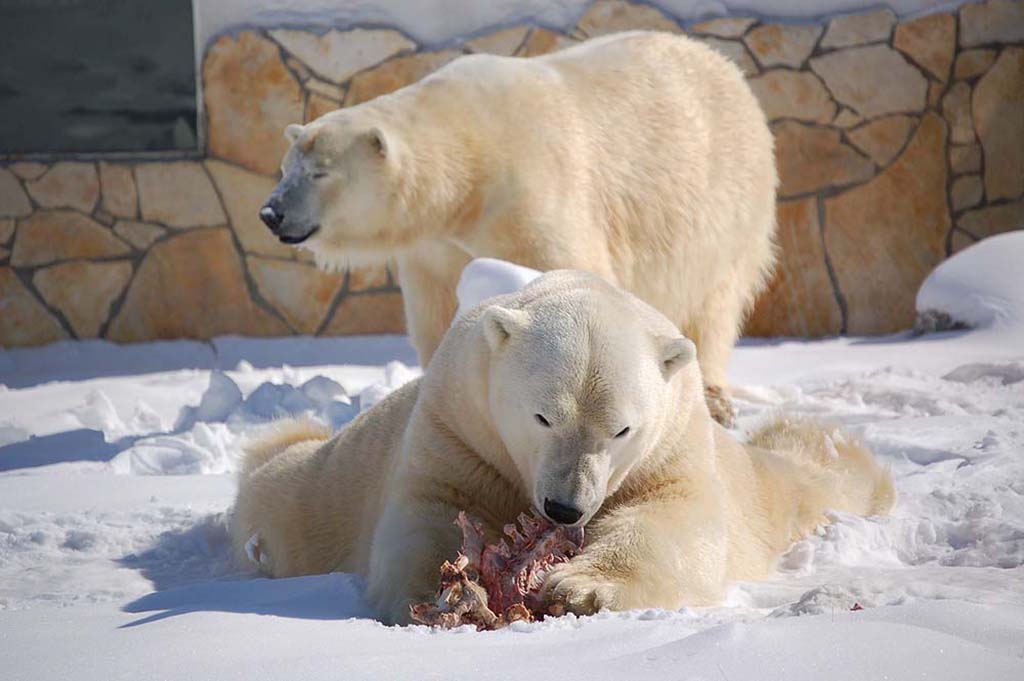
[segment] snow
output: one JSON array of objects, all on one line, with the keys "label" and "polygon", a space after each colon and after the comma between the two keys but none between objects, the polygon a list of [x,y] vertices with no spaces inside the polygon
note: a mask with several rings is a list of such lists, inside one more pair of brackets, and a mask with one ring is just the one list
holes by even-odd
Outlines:
[{"label": "snow", "polygon": [[[739,437],[781,410],[834,420],[865,441],[893,471],[900,497],[891,517],[863,518],[842,514],[788,551],[770,579],[733,585],[725,602],[714,607],[572,616],[487,633],[384,627],[372,619],[359,576],[341,574],[268,581],[231,561],[226,531],[240,446],[272,418],[303,413],[339,426],[418,373],[410,344],[401,337],[269,340],[222,338],[208,344],[185,341],[122,347],[103,342],[61,343],[43,348],[0,352],[0,677],[12,680],[156,678],[179,679],[496,679],[531,674],[598,681],[605,679],[1024,679],[1024,328],[1013,279],[996,277],[1001,256],[1018,247],[995,239],[966,250],[938,269],[921,294],[938,285],[947,310],[978,291],[1000,302],[984,327],[914,337],[907,333],[880,338],[744,341],[735,353],[731,375],[739,408]],[[478,264],[460,289],[465,307],[530,275],[492,262]]]},{"label": "snow", "polygon": [[1006,326],[1010,328],[1024,326],[1024,231],[1016,231],[988,238],[970,246],[955,257],[940,264],[928,277],[918,293],[916,307],[920,312],[933,311],[943,312],[953,319],[974,327]]},{"label": "snow", "polygon": [[456,289],[458,304],[456,316],[460,316],[465,312],[475,307],[488,298],[515,292],[519,290],[541,274],[537,270],[490,258],[475,258],[464,268]]}]

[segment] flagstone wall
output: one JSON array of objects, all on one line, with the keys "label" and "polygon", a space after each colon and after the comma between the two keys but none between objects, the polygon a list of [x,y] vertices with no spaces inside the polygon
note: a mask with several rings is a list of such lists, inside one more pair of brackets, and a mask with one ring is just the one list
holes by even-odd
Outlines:
[{"label": "flagstone wall", "polygon": [[207,152],[200,158],[59,158],[42,161],[0,156],[0,346],[34,345],[67,338],[104,338],[122,342],[235,334],[262,336],[402,332],[401,298],[393,274],[382,268],[325,274],[297,251],[276,242],[257,218],[257,210],[275,183],[285,125],[359,103],[412,83],[459,55],[474,52],[529,56],[547,53],[596,35],[637,28],[687,33],[722,51],[742,67],[773,124],[781,183],[779,208],[781,261],[774,281],[755,309],[746,329],[752,335],[818,336],[841,333],[876,334],[910,328],[917,285],[938,262],[980,238],[1024,226],[1024,2],[991,0],[901,23],[888,9],[838,17],[821,24],[785,24],[735,17],[683,26],[653,6],[613,0],[596,0],[569,32],[524,25],[485,31],[464,43],[432,50],[388,28],[237,30],[210,43],[201,66]]}]

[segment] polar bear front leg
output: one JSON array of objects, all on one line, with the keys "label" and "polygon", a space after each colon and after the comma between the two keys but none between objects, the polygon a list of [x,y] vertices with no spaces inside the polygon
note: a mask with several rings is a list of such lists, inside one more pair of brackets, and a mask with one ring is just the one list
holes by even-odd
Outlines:
[{"label": "polar bear front leg", "polygon": [[727,371],[732,352],[738,336],[743,317],[743,304],[736,292],[726,290],[712,294],[704,304],[699,316],[687,324],[686,330],[697,347],[697,355],[705,386],[705,398],[711,417],[729,429],[735,425],[736,413],[728,386]]},{"label": "polar bear front leg", "polygon": [[416,256],[401,257],[398,261],[398,277],[402,292],[407,329],[417,353],[421,365],[425,368],[440,344],[455,315],[458,304],[456,290],[461,271],[470,258],[463,252],[442,244],[425,244],[420,247]]},{"label": "polar bear front leg", "polygon": [[375,531],[371,553],[368,587],[368,595],[384,624],[410,624],[409,606],[434,599],[438,584],[440,567],[445,560],[453,559],[461,545],[461,533],[454,523],[458,510],[442,501],[422,501],[395,493],[385,510]]},{"label": "polar bear front leg", "polygon": [[726,530],[718,505],[673,500],[647,503],[617,508],[587,527],[587,542],[581,554],[550,571],[545,583],[545,594],[549,601],[563,603],[568,610],[579,615],[591,614],[601,609],[666,608],[712,603],[720,598],[725,578],[726,554]]}]

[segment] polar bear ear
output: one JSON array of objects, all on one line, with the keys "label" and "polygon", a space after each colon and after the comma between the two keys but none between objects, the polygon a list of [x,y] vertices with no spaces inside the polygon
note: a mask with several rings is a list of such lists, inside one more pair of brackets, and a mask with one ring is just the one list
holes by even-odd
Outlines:
[{"label": "polar bear ear", "polygon": [[379,127],[374,127],[365,134],[365,138],[375,152],[383,158],[387,157],[391,151],[391,145],[388,134],[386,134],[384,130]]},{"label": "polar bear ear", "polygon": [[496,352],[503,348],[505,344],[512,335],[526,326],[527,322],[526,313],[520,310],[509,309],[496,305],[492,305],[485,310],[481,318],[484,335],[492,351]]},{"label": "polar bear ear", "polygon": [[287,141],[292,144],[300,137],[303,130],[303,126],[296,124],[290,124],[285,128],[284,135]]},{"label": "polar bear ear", "polygon": [[666,379],[671,377],[680,369],[695,359],[696,355],[696,348],[691,340],[681,337],[660,339],[662,371]]}]

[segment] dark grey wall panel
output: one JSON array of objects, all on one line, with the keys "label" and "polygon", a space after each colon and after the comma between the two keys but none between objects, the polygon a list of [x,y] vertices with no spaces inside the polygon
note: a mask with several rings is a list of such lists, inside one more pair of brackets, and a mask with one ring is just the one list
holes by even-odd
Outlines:
[{"label": "dark grey wall panel", "polygon": [[0,0],[0,153],[29,152],[96,152],[194,150],[198,148],[192,0]]}]

